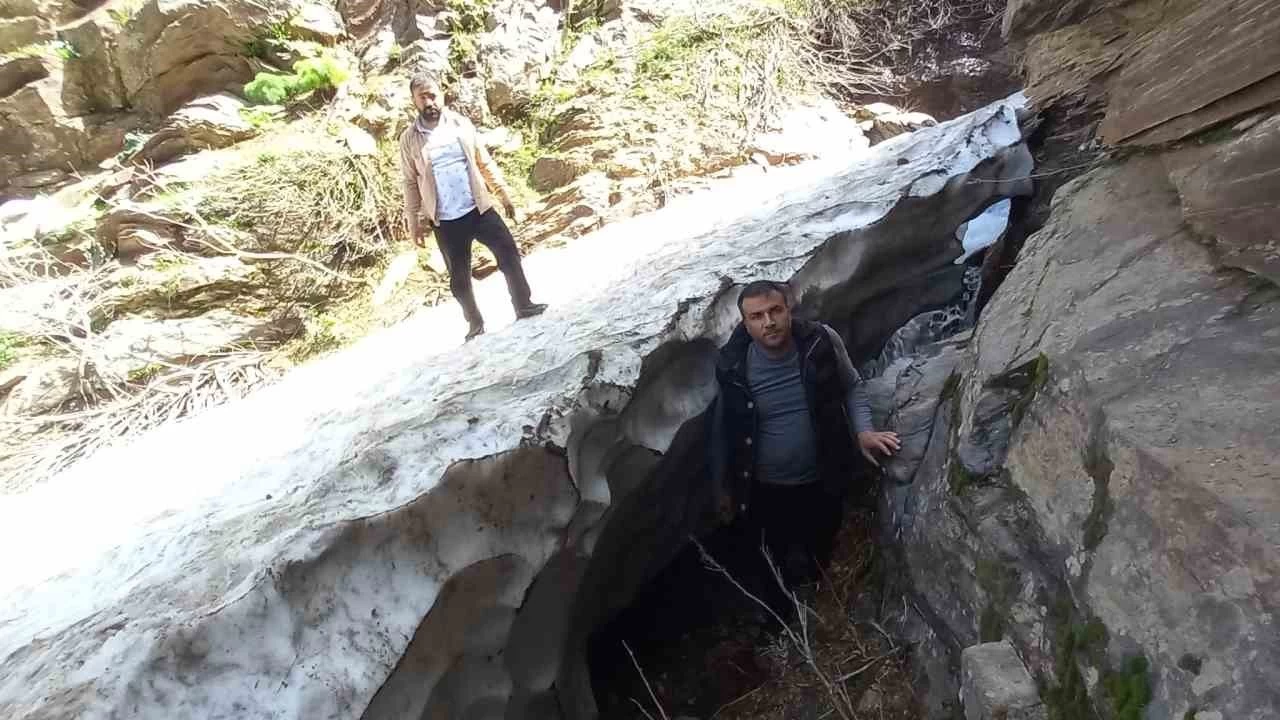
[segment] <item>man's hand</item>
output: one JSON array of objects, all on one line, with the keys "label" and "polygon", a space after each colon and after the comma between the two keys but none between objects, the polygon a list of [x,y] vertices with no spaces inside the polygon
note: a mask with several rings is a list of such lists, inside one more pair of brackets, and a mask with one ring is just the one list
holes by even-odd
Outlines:
[{"label": "man's hand", "polygon": [[864,431],[857,434],[858,443],[863,456],[878,468],[880,464],[873,453],[878,453],[885,456],[891,456],[902,448],[897,434],[893,432]]},{"label": "man's hand", "polygon": [[418,248],[425,248],[426,244],[425,240],[426,234],[426,230],[421,226],[417,227],[412,236],[412,241]]},{"label": "man's hand", "polygon": [[503,200],[503,205],[507,215],[513,224],[520,224],[525,219],[522,211],[509,199]]}]

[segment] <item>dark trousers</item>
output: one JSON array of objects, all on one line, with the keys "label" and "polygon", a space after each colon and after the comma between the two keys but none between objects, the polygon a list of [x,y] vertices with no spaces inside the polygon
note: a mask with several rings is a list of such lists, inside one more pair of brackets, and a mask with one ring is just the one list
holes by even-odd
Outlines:
[{"label": "dark trousers", "polygon": [[833,494],[819,482],[801,486],[755,485],[747,516],[741,520],[741,531],[751,554],[746,583],[749,588],[784,616],[792,611],[791,604],[764,559],[761,548],[767,551],[787,588],[793,591],[798,587],[818,580],[831,557],[836,536],[843,521],[844,493]]},{"label": "dark trousers", "polygon": [[471,273],[471,249],[473,241],[478,241],[487,247],[496,258],[499,270],[504,274],[513,306],[518,311],[531,305],[531,292],[522,267],[519,250],[509,230],[498,213],[491,209],[482,214],[477,209],[460,218],[441,222],[435,229],[436,240],[450,277],[450,291],[461,306],[466,320],[473,326],[483,325],[483,319],[473,293]]}]

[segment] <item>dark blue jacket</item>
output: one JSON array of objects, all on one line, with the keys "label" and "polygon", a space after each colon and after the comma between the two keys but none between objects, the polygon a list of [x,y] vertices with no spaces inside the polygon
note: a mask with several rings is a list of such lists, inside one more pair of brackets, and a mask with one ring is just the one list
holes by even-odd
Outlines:
[{"label": "dark blue jacket", "polygon": [[[747,377],[747,355],[752,339],[741,323],[719,353],[716,370],[719,393],[708,414],[711,472],[722,520],[747,509],[755,482],[756,413]],[[799,366],[812,422],[816,432],[820,481],[832,495],[839,495],[862,466],[847,405],[849,392],[838,354],[827,329],[823,324],[795,319],[792,328],[800,362]]]}]

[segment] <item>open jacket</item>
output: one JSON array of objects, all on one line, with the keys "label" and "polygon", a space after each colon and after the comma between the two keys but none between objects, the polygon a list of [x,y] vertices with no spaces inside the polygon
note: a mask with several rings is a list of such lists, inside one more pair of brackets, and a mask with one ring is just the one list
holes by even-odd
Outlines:
[{"label": "open jacket", "polygon": [[[833,342],[834,331],[823,324],[796,319],[792,326],[799,359],[799,368],[817,441],[820,482],[828,492],[837,495],[850,483],[855,473],[865,469],[855,438],[855,431],[870,430],[869,408],[865,414],[865,427],[855,427],[848,411],[848,398],[854,389],[851,385],[861,382],[841,344]],[[755,405],[747,378],[747,355],[752,340],[744,325],[739,325],[720,352],[715,370],[720,391],[708,414],[710,466],[714,491],[723,520],[747,509],[756,480],[755,473],[756,418]]]},{"label": "open jacket", "polygon": [[[417,237],[424,216],[431,228],[437,226],[437,187],[430,160],[422,154],[430,134],[418,131],[415,123],[411,123],[401,134],[399,139],[405,212],[411,237]],[[478,211],[483,214],[493,207],[495,201],[489,191],[490,186],[502,202],[510,204],[510,194],[500,168],[480,141],[474,125],[465,117],[445,108],[439,121],[453,123],[457,127],[460,144],[467,161],[471,189]]]}]

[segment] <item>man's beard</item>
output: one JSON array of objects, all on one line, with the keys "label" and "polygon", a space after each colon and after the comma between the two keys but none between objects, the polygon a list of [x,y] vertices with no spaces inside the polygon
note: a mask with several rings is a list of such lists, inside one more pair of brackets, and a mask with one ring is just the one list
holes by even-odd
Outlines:
[{"label": "man's beard", "polygon": [[428,107],[421,109],[419,115],[422,120],[428,122],[433,122],[439,119],[441,113],[439,108],[433,107]]}]

